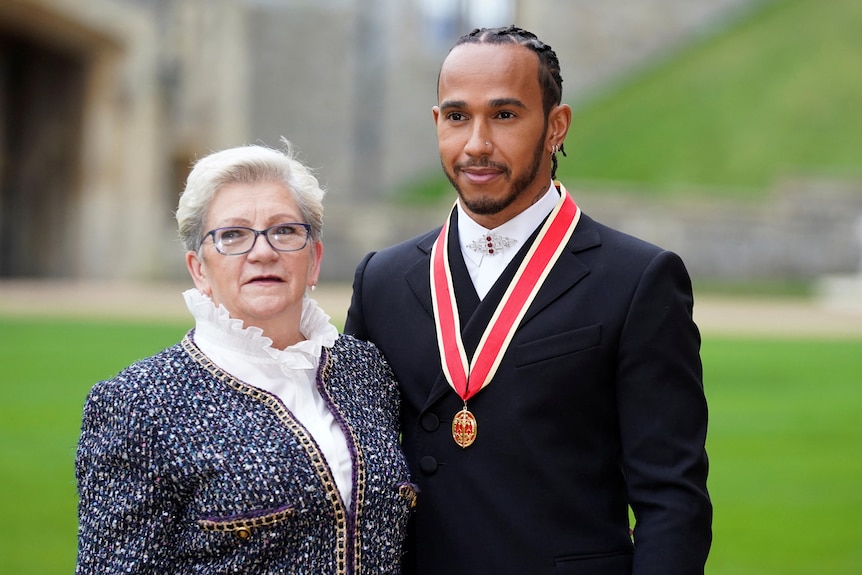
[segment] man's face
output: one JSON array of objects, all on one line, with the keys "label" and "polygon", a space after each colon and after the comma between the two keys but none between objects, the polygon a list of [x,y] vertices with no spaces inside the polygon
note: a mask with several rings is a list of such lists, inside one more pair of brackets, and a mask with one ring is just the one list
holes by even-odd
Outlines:
[{"label": "man's face", "polygon": [[459,195],[463,207],[479,223],[489,229],[499,226],[530,206],[550,185],[550,144],[547,137],[547,120],[542,105],[542,95],[538,77],[539,58],[529,49],[515,45],[465,44],[455,48],[442,64],[438,88],[438,105],[433,108],[442,167]]}]

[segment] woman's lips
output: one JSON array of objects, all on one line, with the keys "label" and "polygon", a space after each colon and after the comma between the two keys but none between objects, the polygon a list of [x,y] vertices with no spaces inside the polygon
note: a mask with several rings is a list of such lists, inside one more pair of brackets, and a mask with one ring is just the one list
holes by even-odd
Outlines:
[{"label": "woman's lips", "polygon": [[270,283],[282,283],[283,281],[282,279],[276,276],[261,276],[250,279],[247,283],[251,284]]}]

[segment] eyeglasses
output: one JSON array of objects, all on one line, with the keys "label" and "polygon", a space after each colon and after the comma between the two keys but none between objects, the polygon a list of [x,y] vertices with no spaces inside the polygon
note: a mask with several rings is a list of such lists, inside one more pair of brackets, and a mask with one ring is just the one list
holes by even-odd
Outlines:
[{"label": "eyeglasses", "polygon": [[303,223],[281,223],[262,230],[256,230],[251,228],[238,226],[218,228],[208,231],[204,237],[211,236],[216,250],[221,254],[230,256],[246,254],[252,250],[259,235],[263,235],[274,250],[281,252],[288,252],[301,250],[307,244],[312,225]]}]

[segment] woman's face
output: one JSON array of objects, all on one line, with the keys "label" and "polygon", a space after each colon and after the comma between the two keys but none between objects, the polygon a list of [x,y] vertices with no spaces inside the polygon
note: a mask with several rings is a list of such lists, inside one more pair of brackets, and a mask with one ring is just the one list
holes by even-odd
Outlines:
[{"label": "woman's face", "polygon": [[[243,321],[245,327],[254,326],[261,327],[266,335],[277,342],[298,335],[302,308],[302,299],[307,286],[315,285],[318,279],[323,248],[321,243],[310,240],[302,249],[290,252],[276,252],[262,234],[258,235],[250,252],[239,255],[223,255],[216,250],[211,235],[207,235],[198,254],[192,250],[186,254],[188,268],[197,288],[211,298],[216,305],[223,304],[232,317]],[[301,213],[290,191],[279,181],[252,184],[236,183],[225,185],[215,195],[209,208],[205,225],[205,231],[228,226],[240,226],[261,230],[283,223],[304,223]]]}]

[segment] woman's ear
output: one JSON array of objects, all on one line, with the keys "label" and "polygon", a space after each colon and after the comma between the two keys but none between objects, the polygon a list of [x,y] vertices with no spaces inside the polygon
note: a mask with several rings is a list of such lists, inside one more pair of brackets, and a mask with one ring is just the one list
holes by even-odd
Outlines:
[{"label": "woman's ear", "polygon": [[197,252],[189,250],[186,254],[186,265],[192,279],[197,289],[206,295],[211,296],[211,289],[207,279],[202,258]]},{"label": "woman's ear", "polygon": [[312,244],[312,253],[309,266],[307,281],[309,287],[318,283],[324,248],[322,241],[318,240]]}]

